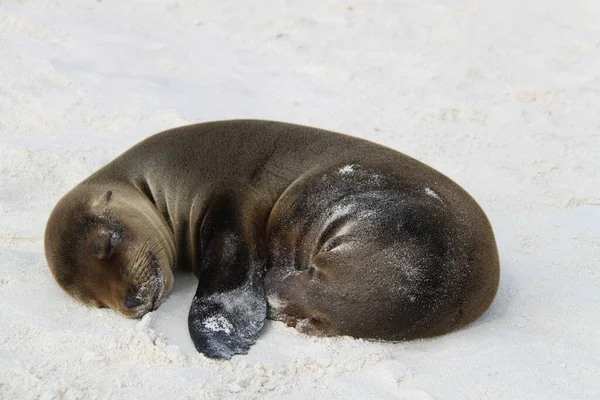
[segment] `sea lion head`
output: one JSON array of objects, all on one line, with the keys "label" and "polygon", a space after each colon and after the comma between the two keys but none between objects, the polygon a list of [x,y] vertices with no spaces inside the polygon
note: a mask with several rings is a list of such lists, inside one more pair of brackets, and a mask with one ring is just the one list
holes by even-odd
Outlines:
[{"label": "sea lion head", "polygon": [[157,308],[171,290],[174,282],[173,271],[175,256],[175,246],[173,234],[155,206],[140,192],[134,187],[123,185],[82,183],[64,196],[55,207],[48,221],[45,234],[45,251],[48,264],[58,284],[73,297],[86,304],[99,307],[110,307],[128,317],[137,318]]},{"label": "sea lion head", "polygon": [[[463,276],[454,269],[449,241],[444,238],[444,231],[434,216],[429,217],[419,210],[383,220],[372,210],[348,204],[348,214],[341,217],[328,234],[325,229],[318,235],[289,232],[290,240],[282,245],[289,250],[298,237],[312,245],[302,246],[294,255],[297,261],[274,262],[265,279],[271,318],[285,322],[300,332],[319,336],[346,335],[355,337],[388,340],[400,340],[437,335],[437,325],[456,303],[456,296]],[[286,240],[284,233],[277,239]]]},{"label": "sea lion head", "polygon": [[[417,311],[416,302],[422,302],[424,296],[418,292],[419,280],[424,279],[423,272],[414,267],[418,256],[425,256],[417,244],[405,243],[405,251],[397,251],[392,244],[381,241],[377,237],[367,240],[365,221],[349,220],[328,239],[323,241],[314,249],[301,249],[297,254],[298,261],[278,265],[267,272],[265,284],[269,301],[269,318],[282,321],[303,333],[320,336],[346,335],[355,337],[393,340],[403,338],[403,326],[408,326],[416,322],[410,310]],[[311,238],[313,243],[320,242],[309,234],[301,236],[305,239]]]},{"label": "sea lion head", "polygon": [[[460,238],[454,220],[441,201],[428,195],[424,190],[406,184],[401,186],[385,176],[348,168],[353,174],[324,175],[290,190],[281,197],[271,214],[268,227],[269,237],[270,265],[265,278],[265,287],[269,303],[269,317],[286,323],[303,333],[320,336],[343,335],[370,339],[399,340],[437,335],[458,323],[461,316],[460,296],[467,290],[465,274],[471,267],[460,249]],[[304,190],[310,184],[311,190]]]}]

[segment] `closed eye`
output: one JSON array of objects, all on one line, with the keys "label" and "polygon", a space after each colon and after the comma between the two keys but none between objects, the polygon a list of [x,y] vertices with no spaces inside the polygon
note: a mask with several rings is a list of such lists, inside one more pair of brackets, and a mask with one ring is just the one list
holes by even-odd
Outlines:
[{"label": "closed eye", "polygon": [[95,243],[96,247],[96,253],[98,258],[104,260],[104,259],[109,260],[113,257],[116,247],[122,240],[122,233],[110,230],[112,231],[103,232],[101,233]]},{"label": "closed eye", "polygon": [[327,241],[322,247],[321,251],[326,252],[331,251],[343,244],[344,244],[346,238],[345,235],[340,235],[342,236],[337,236]]},{"label": "closed eye", "polygon": [[310,266],[302,272],[300,276],[300,279],[305,282],[309,282],[315,280],[320,280],[324,277],[321,271],[319,271],[316,267],[312,266]]},{"label": "closed eye", "polygon": [[98,237],[96,241],[95,240],[96,252],[97,258],[103,260],[109,260],[112,256],[114,252],[114,245],[111,233],[109,232],[102,232]]},{"label": "closed eye", "polygon": [[348,227],[346,226],[348,221],[351,217],[350,215],[345,215],[341,217],[330,223],[322,233],[317,243],[317,248],[321,251],[328,251],[332,248],[326,246],[334,239],[341,236]]}]

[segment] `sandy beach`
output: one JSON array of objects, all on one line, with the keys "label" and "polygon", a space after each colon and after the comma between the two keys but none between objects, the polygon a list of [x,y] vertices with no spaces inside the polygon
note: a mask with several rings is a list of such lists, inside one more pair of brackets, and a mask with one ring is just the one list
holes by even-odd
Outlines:
[{"label": "sandy beach", "polygon": [[[600,399],[600,27],[600,1],[512,0],[497,2],[467,0],[405,1],[143,1],[7,1],[0,2],[0,399],[172,399],[271,398],[294,399]],[[305,336],[279,322],[269,322],[249,354],[215,362],[197,353],[187,333],[187,314],[197,281],[193,276],[178,272],[174,291],[160,308],[138,320],[125,319],[114,311],[81,306],[57,286],[45,262],[42,237],[48,215],[59,198],[80,181],[137,142],[158,131],[189,123],[232,118],[274,119],[352,134],[393,148],[433,166],[468,190],[485,210],[495,231],[501,260],[501,283],[495,303],[481,319],[461,330],[436,338],[399,343]]]}]

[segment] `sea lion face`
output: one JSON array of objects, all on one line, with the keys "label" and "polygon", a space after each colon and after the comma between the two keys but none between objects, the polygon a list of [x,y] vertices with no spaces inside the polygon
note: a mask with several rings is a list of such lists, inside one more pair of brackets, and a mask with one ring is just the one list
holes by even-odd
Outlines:
[{"label": "sea lion face", "polygon": [[312,256],[306,268],[298,270],[274,269],[268,271],[265,282],[269,303],[269,318],[281,321],[303,333],[319,336],[346,335],[365,338],[384,339],[396,339],[399,309],[407,296],[403,288],[399,288],[401,279],[388,269],[380,267],[383,257],[391,257],[380,252],[386,249],[367,248],[359,243],[349,241],[329,249],[324,249]]},{"label": "sea lion face", "polygon": [[354,167],[351,174],[326,175],[310,180],[311,190],[290,189],[278,203],[270,215],[268,228],[270,263],[265,279],[270,318],[283,321],[301,332],[314,335],[346,335],[363,338],[398,340],[425,336],[433,331],[433,323],[443,304],[451,304],[451,292],[445,282],[451,282],[450,263],[453,245],[443,209],[435,202],[425,202],[417,195],[409,194],[412,188],[395,188],[387,177]]},{"label": "sea lion face", "polygon": [[174,281],[172,270],[175,257],[174,237],[156,209],[144,196],[130,189],[116,188],[112,189],[80,186],[69,193],[58,203],[49,219],[45,236],[46,257],[54,277],[64,290],[79,301],[92,306],[112,308],[131,318],[137,318],[157,308],[171,290]]},{"label": "sea lion face", "polygon": [[[355,217],[348,219],[333,230],[330,237],[308,231],[299,232],[292,229],[279,230],[276,235],[277,239],[271,242],[273,252],[277,252],[265,277],[265,286],[269,302],[269,317],[286,323],[303,333],[319,336],[346,335],[365,338],[386,339],[398,339],[398,322],[413,305],[410,299],[417,299],[416,288],[406,284],[410,280],[402,266],[413,264],[420,251],[419,247],[406,242],[404,251],[396,251],[388,241],[377,237],[375,232],[383,228],[377,225],[375,214],[357,212]],[[302,246],[302,243],[312,243],[316,246]],[[318,239],[326,236],[326,240]]]}]

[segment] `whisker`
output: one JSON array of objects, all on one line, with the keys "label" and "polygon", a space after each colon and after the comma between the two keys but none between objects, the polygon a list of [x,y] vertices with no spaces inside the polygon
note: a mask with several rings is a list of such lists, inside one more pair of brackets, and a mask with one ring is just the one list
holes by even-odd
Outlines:
[{"label": "whisker", "polygon": [[154,235],[158,233],[159,232],[161,228],[165,227],[169,223],[165,222],[156,227],[152,233],[147,237],[140,249],[136,252],[136,256],[134,256],[134,261],[138,261],[139,257],[144,254],[147,248],[150,244],[150,242]]}]

